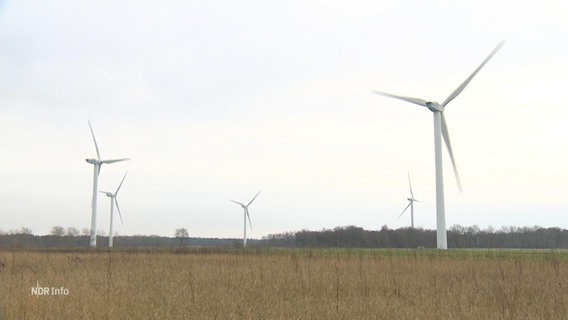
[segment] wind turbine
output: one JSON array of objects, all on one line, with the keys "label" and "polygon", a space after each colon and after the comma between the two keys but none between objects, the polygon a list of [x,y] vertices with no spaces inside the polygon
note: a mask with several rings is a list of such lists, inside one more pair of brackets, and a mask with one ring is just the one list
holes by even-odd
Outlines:
[{"label": "wind turbine", "polygon": [[411,228],[414,229],[414,202],[422,202],[418,200],[414,198],[414,197],[411,185],[409,173],[406,174],[408,174],[408,178],[410,191],[411,197],[406,199],[410,202],[409,203],[399,216],[398,219],[404,214],[409,207],[410,207],[411,211]]},{"label": "wind turbine", "polygon": [[247,235],[246,230],[247,232],[246,223],[248,217],[249,225],[252,231],[252,226],[249,214],[248,208],[260,193],[262,191],[259,191],[246,206],[245,204],[233,200],[229,200],[241,206],[244,210],[244,230],[243,243],[243,247],[246,247],[247,237]]},{"label": "wind turbine", "polygon": [[121,214],[118,203],[116,198],[119,191],[123,183],[127,173],[125,173],[122,180],[117,189],[114,193],[113,193],[106,191],[101,191],[99,192],[106,194],[108,198],[109,197],[111,201],[110,218],[110,222],[109,243],[109,247],[113,247],[113,220],[114,206],[116,203],[116,207],[118,211],[121,222],[123,225],[123,220]]},{"label": "wind turbine", "polygon": [[434,126],[435,167],[436,173],[436,207],[437,229],[437,249],[447,249],[447,240],[445,216],[443,177],[441,146],[441,138],[443,137],[451,159],[458,187],[461,193],[462,189],[451,146],[449,134],[444,115],[444,110],[447,105],[460,94],[479,71],[493,56],[503,45],[503,40],[489,55],[473,73],[458,87],[449,96],[442,104],[432,101],[428,101],[418,98],[407,97],[373,90],[373,93],[413,103],[427,108],[433,112]]},{"label": "wind turbine", "polygon": [[101,159],[99,150],[92,127],[90,121],[88,121],[91,132],[95,146],[97,154],[97,159],[86,159],[86,161],[94,166],[93,184],[92,209],[91,223],[90,236],[90,247],[96,247],[96,225],[97,203],[98,179],[102,164],[109,164],[121,161],[130,160],[130,158],[117,159],[111,160],[103,160]]}]

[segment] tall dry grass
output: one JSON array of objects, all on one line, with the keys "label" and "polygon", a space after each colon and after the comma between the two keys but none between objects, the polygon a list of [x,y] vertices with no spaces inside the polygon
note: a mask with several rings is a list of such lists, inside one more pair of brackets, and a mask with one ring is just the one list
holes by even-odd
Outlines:
[{"label": "tall dry grass", "polygon": [[[244,251],[200,253],[192,252],[54,252],[0,251],[0,319],[568,319],[568,265],[563,256],[552,254],[534,257],[500,255],[495,257],[479,255],[423,254],[411,250],[407,253],[363,252],[283,251],[273,250],[264,252]],[[69,289],[68,296],[33,296],[30,289],[38,283],[42,286]]]}]

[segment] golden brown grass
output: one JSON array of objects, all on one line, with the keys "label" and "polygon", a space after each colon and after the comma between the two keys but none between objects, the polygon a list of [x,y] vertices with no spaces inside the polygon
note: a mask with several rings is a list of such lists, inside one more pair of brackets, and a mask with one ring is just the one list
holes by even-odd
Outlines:
[{"label": "golden brown grass", "polygon": [[[446,253],[411,251],[359,251],[283,250],[246,251],[231,250],[210,253],[190,252],[143,251],[54,252],[0,251],[0,319],[502,319],[568,319],[568,264],[562,254],[499,256],[490,257],[480,254],[457,255]],[[40,286],[70,289],[67,296],[32,296],[31,289],[39,281]]]}]

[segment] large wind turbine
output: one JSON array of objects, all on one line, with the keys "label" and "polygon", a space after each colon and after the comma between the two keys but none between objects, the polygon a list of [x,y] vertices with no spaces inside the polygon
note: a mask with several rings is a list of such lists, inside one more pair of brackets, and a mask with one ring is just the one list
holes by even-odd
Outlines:
[{"label": "large wind turbine", "polygon": [[438,102],[428,101],[418,98],[414,98],[391,94],[379,91],[373,91],[373,93],[413,103],[427,108],[433,112],[434,126],[435,162],[436,178],[436,206],[437,228],[437,249],[447,249],[447,241],[445,215],[442,160],[441,149],[441,138],[443,137],[451,159],[459,190],[462,191],[461,184],[455,162],[451,146],[449,134],[444,115],[444,110],[448,103],[450,102],[460,94],[479,71],[502,46],[504,42],[503,40],[489,55],[481,64],[458,88],[454,90],[444,102],[440,105]]},{"label": "large wind turbine", "polygon": [[121,161],[130,160],[130,158],[117,159],[111,160],[103,160],[101,159],[99,150],[92,127],[89,120],[89,125],[94,142],[97,154],[97,159],[86,159],[86,161],[94,166],[93,184],[92,209],[91,223],[90,236],[90,247],[96,247],[96,223],[97,203],[98,181],[98,176],[99,176],[102,164],[108,164]]},{"label": "large wind turbine", "polygon": [[246,206],[245,204],[233,200],[229,200],[241,206],[244,210],[244,230],[243,243],[243,247],[246,247],[247,238],[247,234],[246,232],[247,230],[246,225],[247,217],[252,231],[252,226],[249,214],[248,208],[260,193],[262,191],[259,191]]},{"label": "large wind turbine", "polygon": [[415,199],[413,193],[411,185],[409,173],[408,174],[408,178],[410,191],[411,197],[406,199],[410,202],[409,203],[399,216],[398,218],[400,218],[406,211],[410,206],[411,212],[411,228],[414,229],[414,202],[420,202],[419,200]]},{"label": "large wind turbine", "polygon": [[99,192],[106,194],[108,198],[109,197],[111,202],[110,215],[110,222],[109,243],[109,247],[113,247],[113,218],[114,206],[116,203],[116,207],[118,211],[121,222],[123,225],[123,221],[117,200],[116,198],[119,191],[123,183],[127,173],[125,173],[121,182],[118,187],[114,193],[106,191],[101,191]]}]

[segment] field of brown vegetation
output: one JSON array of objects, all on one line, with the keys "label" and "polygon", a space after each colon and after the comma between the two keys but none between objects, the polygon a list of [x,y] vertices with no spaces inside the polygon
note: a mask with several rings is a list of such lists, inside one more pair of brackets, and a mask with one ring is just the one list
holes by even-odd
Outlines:
[{"label": "field of brown vegetation", "polygon": [[[246,250],[193,249],[185,251],[155,251],[149,250],[127,251],[0,251],[0,319],[568,319],[568,262],[566,253],[558,252],[447,251],[413,250],[334,250],[253,249]],[[49,294],[38,294],[38,287],[49,287]]]}]

